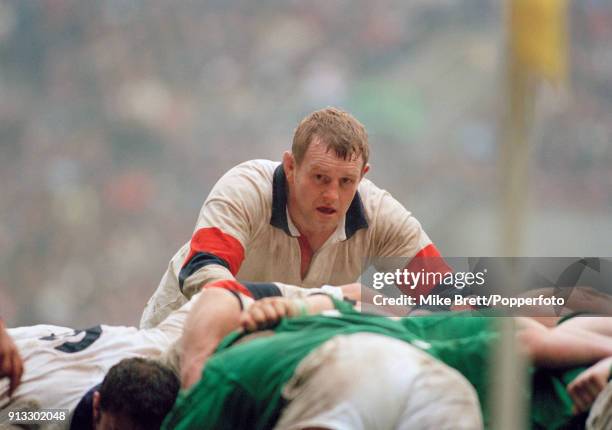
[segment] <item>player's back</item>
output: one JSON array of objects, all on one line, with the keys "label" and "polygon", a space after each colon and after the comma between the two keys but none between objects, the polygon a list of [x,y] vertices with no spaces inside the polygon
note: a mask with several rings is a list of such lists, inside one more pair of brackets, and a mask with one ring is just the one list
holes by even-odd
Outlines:
[{"label": "player's back", "polygon": [[[182,334],[182,327],[192,305],[200,295],[196,294],[191,301],[172,313],[154,329],[140,330],[134,327],[100,325],[84,330],[75,330],[71,328],[49,325],[40,325],[8,329],[9,334],[15,342],[25,363],[25,369],[21,384],[13,394],[12,401],[36,399],[42,408],[62,408],[73,409],[81,398],[88,390],[102,381],[106,373],[111,367],[122,359],[140,356],[151,358],[157,358],[171,346]],[[4,408],[8,402],[8,382],[0,381],[0,408]]]},{"label": "player's back", "polygon": [[[9,333],[14,340],[26,365],[21,384],[13,394],[12,401],[27,400],[36,400],[42,408],[58,408],[73,409],[86,391],[102,381],[107,371],[120,360],[136,356],[157,357],[175,340],[177,336],[169,336],[161,330],[152,330],[140,331],[134,327],[100,325],[84,330],[75,330],[70,328],[50,325],[37,325],[37,326],[9,329]],[[0,388],[0,407],[6,406],[8,384],[3,384]]]}]

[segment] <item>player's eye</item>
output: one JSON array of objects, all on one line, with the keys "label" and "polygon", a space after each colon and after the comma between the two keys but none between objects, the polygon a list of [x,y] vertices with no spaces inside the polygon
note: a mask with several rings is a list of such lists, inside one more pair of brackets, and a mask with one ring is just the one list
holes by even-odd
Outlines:
[{"label": "player's eye", "polygon": [[341,184],[344,185],[349,185],[354,183],[354,180],[346,177],[341,179]]},{"label": "player's eye", "polygon": [[314,177],[316,182],[321,183],[323,183],[325,180],[325,176],[321,174],[315,174]]}]

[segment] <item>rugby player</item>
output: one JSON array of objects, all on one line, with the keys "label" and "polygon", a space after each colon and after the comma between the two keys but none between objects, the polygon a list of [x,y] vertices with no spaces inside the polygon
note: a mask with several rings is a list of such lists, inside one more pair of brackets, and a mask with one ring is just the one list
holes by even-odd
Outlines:
[{"label": "rugby player", "polygon": [[[0,341],[3,376],[11,376],[11,382],[0,380],[0,409],[8,410],[16,404],[33,401],[39,408],[65,409],[72,411],[84,394],[89,392],[90,400],[107,372],[113,365],[126,358],[143,357],[167,360],[162,355],[173,349],[183,332],[184,323],[192,307],[198,308],[193,318],[197,317],[199,327],[207,327],[197,334],[197,345],[213,350],[223,337],[239,327],[240,310],[248,307],[254,300],[269,296],[304,297],[309,294],[323,292],[342,297],[341,289],[336,287],[308,290],[279,283],[269,284],[240,284],[236,282],[218,281],[207,285],[203,291],[170,315],[155,328],[143,330],[131,327],[100,325],[85,330],[49,325],[40,325],[0,330]],[[225,314],[223,303],[218,296],[227,296],[237,308],[234,317]],[[21,372],[20,355],[23,359],[24,372],[18,385]]]},{"label": "rugby player", "polygon": [[[398,257],[404,261],[400,265],[416,273],[423,268],[444,274],[450,270],[417,220],[391,195],[363,177],[369,170],[369,150],[366,130],[352,115],[335,108],[327,108],[312,113],[302,120],[295,131],[291,151],[285,152],[281,162],[262,160],[249,161],[234,167],[218,180],[203,204],[191,239],[174,255],[157,289],[145,308],[141,321],[141,328],[153,327],[206,284],[221,279],[264,282],[277,281],[309,288],[325,285],[342,285],[356,282],[370,260],[381,257]],[[418,293],[427,294],[433,286],[423,285]]]},{"label": "rugby player", "polygon": [[134,327],[99,325],[83,330],[51,325],[40,325],[7,329],[24,361],[24,370],[21,382],[9,397],[8,383],[0,382],[0,408],[10,408],[14,404],[23,401],[34,401],[42,408],[65,409],[72,411],[83,395],[89,390],[100,383],[109,369],[123,358],[142,357],[158,358],[180,337],[186,316],[193,303],[189,302],[170,315],[156,328],[148,330],[139,330]]},{"label": "rugby player", "polygon": [[101,384],[91,389],[80,401],[75,410],[70,423],[70,429],[75,430],[154,430],[159,429],[164,418],[174,404],[180,385],[178,378],[172,369],[156,361],[137,357],[123,360],[111,367]]},{"label": "rugby player", "polygon": [[[405,428],[476,428],[491,425],[487,391],[491,350],[500,337],[495,317],[471,317],[443,314],[393,320],[354,312],[348,304],[322,296],[310,297],[306,310],[313,311],[310,302],[317,300],[319,310],[334,305],[338,313],[333,316],[325,315],[285,318],[270,332],[271,336],[240,343],[245,333],[235,333],[226,337],[213,356],[207,360],[200,380],[183,380],[183,387],[194,386],[180,394],[175,406],[165,422],[165,428],[191,429],[224,428],[332,429]],[[609,377],[612,352],[612,338],[609,333],[610,318],[599,319],[606,329],[586,320],[569,320],[551,330],[530,319],[516,318],[517,335],[534,366],[530,419],[532,428],[562,428],[577,419],[584,423],[585,415],[576,418],[575,413],[586,411]],[[242,323],[246,328],[268,327],[282,315],[296,315],[295,307],[278,298],[257,302],[242,317]],[[476,413],[478,403],[469,386],[475,389],[480,400],[484,422]],[[436,380],[435,373],[445,376]],[[584,366],[597,363],[588,369]]]}]

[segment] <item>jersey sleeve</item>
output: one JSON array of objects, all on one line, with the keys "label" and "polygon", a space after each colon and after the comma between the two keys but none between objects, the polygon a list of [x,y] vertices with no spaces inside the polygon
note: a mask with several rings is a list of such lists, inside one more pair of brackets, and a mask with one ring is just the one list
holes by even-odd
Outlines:
[{"label": "jersey sleeve", "polygon": [[[299,298],[305,298],[314,294],[326,294],[339,300],[343,299],[343,293],[341,288],[327,285],[317,288],[304,288],[278,282],[269,283],[263,282],[239,282],[235,280],[218,280],[205,285],[203,289],[216,288],[224,289],[235,295],[239,302],[241,309],[248,309],[253,302],[264,298],[273,297],[283,297],[292,299]],[[190,302],[193,302],[193,297]]]},{"label": "jersey sleeve", "polygon": [[293,299],[294,298],[298,298],[300,299],[305,298],[314,294],[319,294],[323,293],[341,300],[344,298],[343,293],[341,288],[336,286],[326,285],[316,288],[306,288],[293,285],[276,282],[274,283],[279,290],[280,294],[284,297]]},{"label": "jersey sleeve", "polygon": [[216,183],[201,209],[193,236],[187,246],[186,256],[177,254],[176,258],[183,258],[178,278],[180,288],[184,295],[189,297],[199,290],[202,285],[217,280],[234,278],[238,272],[245,257],[245,252],[258,225],[265,216],[265,197],[267,189],[271,186],[269,181],[254,167],[251,161],[235,167],[229,171]]},{"label": "jersey sleeve", "polygon": [[431,245],[433,245],[431,240],[425,232],[417,219],[396,200],[389,194],[385,192],[379,202],[375,216],[375,222],[373,228],[373,245],[372,254],[376,257],[401,257],[406,258],[406,264],[420,252]]},{"label": "jersey sleeve", "polygon": [[168,339],[168,343],[171,343],[176,340],[179,339],[182,334],[184,325],[188,315],[194,304],[198,299],[201,293],[194,294],[189,301],[176,310],[171,313],[156,327],[146,330],[161,331]]},{"label": "jersey sleeve", "polygon": [[[397,269],[405,269],[411,272],[435,273],[443,275],[452,271],[417,219],[388,193],[384,192],[377,209],[373,234],[373,250],[372,255],[377,271],[389,271]],[[430,282],[422,282],[410,289],[400,287],[404,293],[413,296],[428,295],[437,284]]]}]

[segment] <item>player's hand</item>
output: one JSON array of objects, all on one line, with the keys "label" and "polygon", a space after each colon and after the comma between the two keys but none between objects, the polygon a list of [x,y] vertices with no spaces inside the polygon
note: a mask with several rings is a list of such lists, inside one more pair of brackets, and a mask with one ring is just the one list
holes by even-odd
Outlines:
[{"label": "player's hand", "polygon": [[17,348],[12,339],[5,330],[4,324],[0,320],[0,379],[6,377],[10,378],[9,393],[9,397],[10,397],[19,384],[23,373],[23,362]]},{"label": "player's hand", "polygon": [[282,297],[269,297],[254,302],[247,310],[243,311],[240,320],[240,324],[246,332],[252,332],[261,329],[271,328],[277,324],[282,318],[296,316],[302,314],[306,309],[304,300],[298,299],[290,299]]},{"label": "player's hand", "polygon": [[612,365],[612,356],[600,361],[583,372],[567,386],[567,390],[574,404],[574,412],[576,414],[588,411],[600,392],[606,387],[610,373],[610,369]]}]

